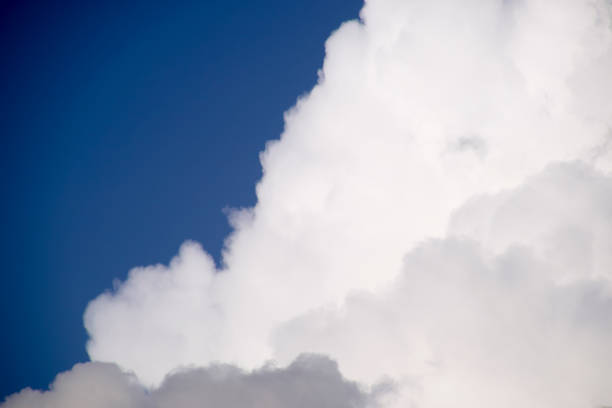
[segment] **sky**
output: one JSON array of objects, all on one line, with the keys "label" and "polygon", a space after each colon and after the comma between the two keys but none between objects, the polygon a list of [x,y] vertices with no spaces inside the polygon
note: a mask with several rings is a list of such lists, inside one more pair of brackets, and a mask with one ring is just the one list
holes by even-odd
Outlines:
[{"label": "sky", "polygon": [[612,405],[612,96],[612,3],[608,0],[368,0],[363,4],[347,2],[221,4],[104,6],[99,8],[10,5],[3,9],[7,91],[5,184],[9,190],[4,211],[3,256],[10,262],[4,276],[2,356],[7,398],[1,408],[142,407],[282,407],[423,408],[496,406],[500,408],[599,407]]},{"label": "sky", "polygon": [[5,264],[2,273],[0,364],[0,399],[27,386],[45,388],[58,373],[87,358],[82,315],[89,300],[111,287],[113,279],[124,279],[133,266],[168,262],[185,239],[198,240],[218,259],[223,242],[230,229],[223,209],[254,205],[254,184],[261,175],[258,155],[268,140],[278,138],[283,128],[283,112],[315,84],[324,55],[324,40],[342,21],[358,16],[360,1],[269,1],[255,3],[238,1],[134,2],[78,2],[24,1],[2,3],[0,30],[3,88],[1,116],[3,146],[0,164],[3,184],[1,250]]}]

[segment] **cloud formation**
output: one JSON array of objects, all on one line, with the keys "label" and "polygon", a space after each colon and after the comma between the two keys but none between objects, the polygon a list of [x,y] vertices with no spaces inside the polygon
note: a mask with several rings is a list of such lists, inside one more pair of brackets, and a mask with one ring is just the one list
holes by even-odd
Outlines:
[{"label": "cloud formation", "polygon": [[366,393],[354,383],[344,380],[333,362],[325,357],[310,355],[303,355],[285,369],[267,367],[248,373],[234,366],[222,365],[176,372],[166,377],[160,387],[148,392],[133,375],[123,372],[116,364],[95,362],[75,365],[70,371],[58,375],[51,387],[50,391],[42,392],[26,389],[10,397],[3,406],[7,408],[27,408],[34,407],[57,408],[104,408],[108,407],[119,408],[217,408],[241,408],[246,406],[256,408],[305,408],[310,407],[333,408],[363,408],[376,406],[375,394]]},{"label": "cloud formation", "polygon": [[[456,233],[447,238],[425,242],[406,255],[401,275],[384,292],[352,294],[340,308],[322,308],[278,326],[274,338],[277,360],[284,361],[304,349],[335,356],[347,376],[369,382],[384,372],[404,384],[401,406],[443,407],[447,406],[550,407],[597,406],[612,400],[612,279],[609,259],[612,246],[611,232],[612,180],[578,164],[552,166],[517,189],[474,200],[456,212],[453,222],[470,220],[467,214],[480,214],[477,220],[486,225],[471,236]],[[507,245],[491,244],[490,236],[503,239]],[[575,212],[575,208],[588,205],[590,212]],[[569,200],[577,191],[581,193],[575,200]]]},{"label": "cloud formation", "polygon": [[[169,265],[135,268],[117,288],[91,301],[83,318],[90,337],[87,347],[91,360],[116,364],[158,395],[171,381],[165,377],[179,368],[223,362],[251,371],[272,358],[287,366],[303,352],[323,353],[338,361],[343,374],[368,386],[388,377],[399,387],[385,402],[387,406],[432,408],[453,406],[542,407],[596,406],[612,403],[609,380],[612,376],[612,97],[612,4],[607,0],[436,0],[368,0],[358,21],[345,22],[326,42],[326,55],[318,84],[287,113],[281,140],[270,142],[261,156],[264,176],[257,186],[257,206],[230,213],[234,232],[228,237],[220,268],[196,243],[186,242]],[[66,378],[77,375],[77,367]]]}]

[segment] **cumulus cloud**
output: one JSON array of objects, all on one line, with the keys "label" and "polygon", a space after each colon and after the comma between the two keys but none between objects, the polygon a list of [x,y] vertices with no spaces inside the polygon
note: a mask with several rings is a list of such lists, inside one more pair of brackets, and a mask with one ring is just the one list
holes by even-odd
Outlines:
[{"label": "cumulus cloud", "polygon": [[604,74],[612,48],[609,2],[601,1],[412,1],[372,0],[366,3],[359,21],[346,22],[326,41],[326,56],[318,85],[286,115],[286,128],[280,140],[270,143],[262,156],[264,175],[257,187],[258,205],[232,215],[235,231],[227,240],[223,267],[216,271],[203,253],[189,244],[169,268],[135,269],[117,294],[106,294],[89,305],[84,321],[92,339],[87,347],[92,359],[116,362],[133,371],[146,383],[156,385],[170,368],[189,363],[205,364],[218,360],[255,368],[273,354],[268,335],[278,324],[320,306],[341,303],[350,291],[381,289],[399,273],[404,254],[424,238],[443,237],[451,212],[473,196],[515,186],[553,161],[581,160],[602,171],[609,171],[611,162],[605,148],[612,123],[612,107],[604,96],[610,77]]},{"label": "cumulus cloud", "polygon": [[178,367],[199,363],[207,363],[207,357],[222,345],[218,336],[220,330],[221,312],[215,304],[213,289],[215,268],[213,260],[195,242],[185,242],[177,255],[167,266],[158,265],[132,270],[126,282],[118,287],[115,293],[104,293],[91,302],[85,314],[85,326],[90,333],[94,333],[87,346],[90,354],[100,361],[119,362],[122,367],[136,372],[141,380],[148,385],[159,384],[166,374]]},{"label": "cumulus cloud", "polygon": [[7,408],[27,408],[34,407],[57,408],[109,408],[172,408],[176,407],[187,408],[241,408],[246,406],[256,408],[305,408],[309,407],[334,408],[364,408],[377,406],[376,398],[385,388],[380,387],[375,393],[367,393],[356,384],[343,379],[335,363],[324,357],[312,355],[302,355],[286,368],[265,367],[252,372],[246,372],[234,366],[222,365],[186,370],[170,374],[159,387],[150,392],[139,383],[134,376],[122,371],[116,364],[95,362],[75,365],[70,371],[58,375],[48,392],[42,392],[26,389],[8,398],[3,406]]},{"label": "cumulus cloud", "polygon": [[559,282],[583,278],[612,280],[612,184],[609,177],[582,163],[554,163],[515,189],[494,195],[485,195],[472,198],[452,215],[448,231],[451,236],[467,237],[478,241],[481,245],[498,254],[514,246],[524,246],[555,264],[555,281]]},{"label": "cumulus cloud", "polygon": [[[401,275],[381,293],[363,293],[350,295],[342,307],[319,309],[277,327],[275,335],[277,358],[281,361],[304,349],[334,355],[349,377],[373,382],[382,373],[403,381],[404,394],[397,406],[442,407],[448,406],[549,407],[598,406],[612,400],[612,283],[609,266],[597,271],[597,266],[607,265],[612,247],[611,230],[612,180],[578,164],[553,166],[516,189],[471,202],[456,213],[451,225],[480,214],[492,234],[455,235],[446,239],[428,241],[406,255]],[[496,231],[511,231],[503,237],[508,245],[491,245],[490,236],[497,237]],[[588,213],[574,212],[575,208],[588,204]],[[569,199],[579,191],[579,198]]]},{"label": "cumulus cloud", "polygon": [[152,390],[165,387],[164,378],[176,368],[222,362],[250,370],[273,358],[287,365],[301,352],[323,352],[337,360],[347,377],[370,385],[388,375],[401,390],[385,403],[404,407],[482,406],[569,407],[612,403],[607,379],[611,378],[612,182],[612,4],[607,0],[368,0],[358,21],[345,22],[326,42],[326,55],[317,85],[286,114],[282,138],[269,143],[261,156],[264,176],[256,187],[257,205],[229,215],[235,231],[227,238],[221,268],[195,243],[185,243],[171,264],[134,269],[116,289],[91,301],[83,318],[90,337],[87,347],[91,360],[115,363]]}]

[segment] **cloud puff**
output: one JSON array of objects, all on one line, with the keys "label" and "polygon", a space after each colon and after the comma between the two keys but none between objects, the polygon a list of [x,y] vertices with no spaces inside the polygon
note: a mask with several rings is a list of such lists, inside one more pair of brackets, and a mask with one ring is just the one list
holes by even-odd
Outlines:
[{"label": "cloud puff", "polygon": [[273,358],[287,364],[304,351],[324,352],[337,360],[348,378],[371,384],[389,375],[401,389],[389,406],[435,408],[444,406],[559,407],[610,403],[611,354],[612,186],[612,4],[606,0],[435,0],[367,0],[359,20],[345,23],[326,41],[326,54],[318,84],[285,115],[285,132],[261,154],[263,177],[256,187],[257,205],[229,215],[234,229],[227,242],[219,269],[196,243],[185,243],[171,265],[136,268],[114,291],[102,294],[88,305],[84,320],[90,337],[88,352],[93,361],[114,362],[156,393],[167,374],[182,367],[224,362],[250,370]]},{"label": "cloud puff", "polygon": [[324,357],[312,355],[302,355],[286,368],[265,367],[252,372],[245,372],[234,366],[220,365],[177,372],[167,376],[160,387],[150,392],[137,382],[133,375],[123,372],[115,364],[95,362],[75,365],[70,371],[58,375],[48,392],[42,392],[26,389],[6,399],[3,408],[26,408],[35,407],[58,408],[105,408],[109,407],[118,408],[204,408],[208,407],[241,408],[247,406],[257,408],[364,408],[377,406],[376,399],[381,392],[367,393],[356,384],[342,378],[335,363]]},{"label": "cloud puff", "polygon": [[402,395],[394,406],[443,407],[447,406],[548,407],[599,406],[612,401],[609,379],[612,375],[612,297],[609,283],[583,282],[557,286],[539,276],[551,266],[528,251],[515,249],[491,259],[472,243],[453,240],[433,241],[408,255],[404,274],[390,290],[378,295],[352,295],[341,309],[315,311],[287,323],[278,329],[276,338],[278,359],[293,355],[294,350],[307,349],[335,355],[348,377],[373,381],[383,373],[395,379],[401,385]]},{"label": "cloud puff", "polygon": [[513,246],[526,246],[555,265],[555,280],[559,281],[586,278],[612,279],[612,184],[609,177],[582,163],[553,164],[515,189],[494,195],[485,195],[472,198],[452,215],[448,231],[450,235],[471,238],[495,253],[500,253]]},{"label": "cloud puff", "polygon": [[[608,262],[612,245],[611,226],[612,218],[612,178],[603,176],[580,164],[552,166],[517,189],[473,201],[457,212],[451,225],[465,221],[486,224],[485,234],[480,228],[470,239],[456,236],[424,243],[406,255],[402,274],[384,292],[352,294],[341,308],[321,308],[281,325],[275,335],[277,358],[283,361],[302,349],[334,355],[349,377],[373,382],[382,373],[403,381],[404,391],[400,406],[439,407],[449,406],[544,407],[600,406],[612,402],[612,279]],[[507,245],[490,245],[492,238],[503,238]],[[498,231],[511,233],[499,237]]]},{"label": "cloud puff", "polygon": [[160,265],[132,269],[126,282],[118,285],[116,292],[103,294],[91,302],[84,316],[85,326],[90,333],[96,333],[87,344],[88,351],[97,360],[120,363],[124,368],[135,371],[143,382],[148,385],[159,384],[166,374],[178,367],[207,362],[207,357],[220,347],[220,322],[224,316],[215,304],[213,287],[215,270],[214,261],[195,243],[187,241],[167,267]]}]

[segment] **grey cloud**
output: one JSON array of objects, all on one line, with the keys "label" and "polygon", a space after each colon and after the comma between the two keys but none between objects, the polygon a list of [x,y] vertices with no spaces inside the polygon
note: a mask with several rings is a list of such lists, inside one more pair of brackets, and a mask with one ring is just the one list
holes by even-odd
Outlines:
[{"label": "grey cloud", "polygon": [[248,373],[232,365],[214,365],[206,368],[186,369],[168,375],[159,388],[149,391],[139,384],[133,375],[123,372],[115,364],[94,362],[76,365],[73,369],[58,376],[49,391],[44,392],[27,389],[8,397],[2,408],[29,408],[33,407],[56,408],[142,408],[243,408],[363,408],[376,406],[376,395],[368,392],[355,383],[345,380],[340,373],[335,362],[326,357],[314,355],[302,355],[286,368],[265,367]]},{"label": "grey cloud", "polygon": [[476,134],[467,134],[461,136],[450,142],[448,148],[449,152],[453,152],[457,153],[464,152],[471,152],[481,159],[485,158],[487,154],[487,144],[486,139]]},{"label": "grey cloud", "polygon": [[94,362],[90,363],[77,364],[69,371],[58,374],[49,391],[40,391],[27,388],[15,394],[8,396],[1,406],[5,408],[105,408],[109,407],[120,408],[138,408],[147,406],[147,396],[143,388],[132,375],[124,373],[115,364]]}]

